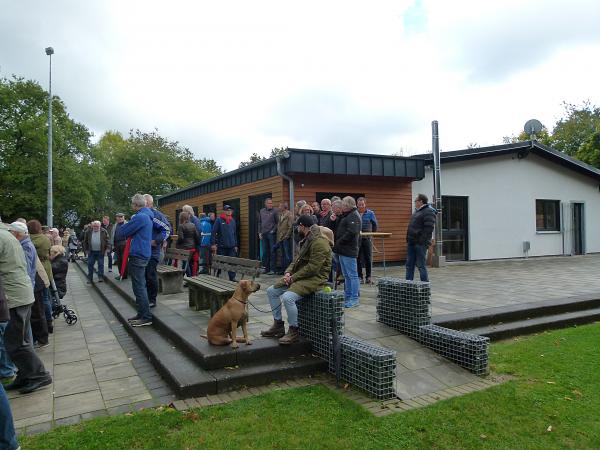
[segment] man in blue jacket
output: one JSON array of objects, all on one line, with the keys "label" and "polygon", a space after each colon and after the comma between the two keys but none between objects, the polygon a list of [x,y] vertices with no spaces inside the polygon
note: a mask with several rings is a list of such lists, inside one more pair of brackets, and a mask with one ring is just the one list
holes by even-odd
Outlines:
[{"label": "man in blue jacket", "polygon": [[125,239],[131,237],[131,240],[128,263],[128,273],[131,278],[133,291],[135,296],[138,309],[138,313],[133,317],[129,319],[130,324],[135,327],[152,325],[152,316],[150,312],[146,282],[145,270],[152,253],[151,246],[154,214],[151,209],[146,207],[146,200],[142,194],[137,194],[132,197],[132,208],[135,212],[130,221],[122,226],[117,231],[116,240]]},{"label": "man in blue jacket", "polygon": [[[220,217],[216,219],[212,231],[211,239],[212,251],[224,256],[237,256],[238,246],[236,227],[236,222],[232,215],[232,208],[228,205],[224,205],[224,212]],[[230,281],[235,281],[235,272],[229,271],[228,274]],[[216,276],[220,276],[220,271],[218,271]]]},{"label": "man in blue jacket", "polygon": [[146,267],[145,276],[146,274],[146,284],[150,309],[156,307],[158,288],[157,266],[160,260],[160,253],[163,243],[170,234],[170,227],[167,219],[161,212],[154,208],[153,197],[149,194],[145,194],[144,197],[146,201],[146,207],[152,211],[153,215],[153,222],[151,246],[151,256]]}]

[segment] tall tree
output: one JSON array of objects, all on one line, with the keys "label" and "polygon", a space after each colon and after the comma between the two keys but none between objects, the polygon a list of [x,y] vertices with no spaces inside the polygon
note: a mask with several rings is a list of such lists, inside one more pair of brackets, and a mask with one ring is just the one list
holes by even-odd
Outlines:
[{"label": "tall tree", "polygon": [[[47,203],[47,129],[48,93],[36,82],[15,77],[0,79],[0,206],[4,221],[20,216],[38,219],[45,223]],[[57,97],[53,97],[53,199],[54,221],[57,226],[74,225],[81,214],[89,214],[96,208],[98,193],[106,183],[105,177],[94,161],[90,148],[91,133],[86,127],[70,118],[63,102]]]},{"label": "tall tree", "polygon": [[95,151],[99,160],[102,164],[110,183],[111,196],[108,205],[112,209],[128,210],[130,197],[137,192],[161,195],[222,173],[221,169],[214,160],[204,159],[196,159],[189,149],[182,147],[177,141],[170,141],[159,134],[157,129],[149,133],[138,130],[132,130],[126,140],[119,132],[108,132],[103,135],[95,147]]},{"label": "tall tree", "polygon": [[238,167],[242,168],[261,161],[279,156],[283,156],[286,152],[288,147],[276,147],[272,149],[268,158],[257,154],[256,152],[251,155],[249,159],[240,163]]},{"label": "tall tree", "polygon": [[552,133],[552,146],[557,149],[564,152],[569,155],[575,156],[581,147],[595,132],[600,131],[600,108],[592,105],[588,100],[580,106],[564,103],[565,113],[565,117],[561,118],[556,124]]}]

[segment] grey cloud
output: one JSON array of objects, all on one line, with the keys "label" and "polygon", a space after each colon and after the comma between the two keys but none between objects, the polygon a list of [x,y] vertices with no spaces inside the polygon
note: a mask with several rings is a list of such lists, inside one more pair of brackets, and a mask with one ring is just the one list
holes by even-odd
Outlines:
[{"label": "grey cloud", "polygon": [[293,147],[294,142],[308,142],[312,148],[373,153],[387,153],[400,150],[389,147],[385,140],[413,130],[416,124],[416,118],[409,113],[401,110],[385,111],[380,110],[372,111],[356,103],[335,89],[322,87],[300,93],[281,102],[270,115],[265,129],[266,133],[288,137],[292,142],[286,144]]},{"label": "grey cloud", "polygon": [[441,48],[448,53],[441,57],[452,58],[452,63],[461,69],[466,70],[473,81],[495,82],[506,78],[516,72],[542,63],[562,47],[600,42],[600,9],[596,1],[577,0],[569,3],[563,2],[523,3],[516,9],[499,9],[496,14],[468,24],[462,23],[455,27],[449,26],[439,38]]}]

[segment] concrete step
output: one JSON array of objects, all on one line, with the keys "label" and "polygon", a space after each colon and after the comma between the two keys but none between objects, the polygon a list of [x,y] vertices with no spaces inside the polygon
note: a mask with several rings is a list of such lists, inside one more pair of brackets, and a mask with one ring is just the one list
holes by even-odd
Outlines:
[{"label": "concrete step", "polygon": [[551,329],[563,328],[568,326],[579,325],[594,322],[600,320],[600,308],[595,308],[544,316],[527,319],[487,325],[480,327],[470,328],[462,330],[467,332],[489,337],[493,341],[504,339],[515,336],[524,335]]},{"label": "concrete step", "polygon": [[[145,354],[172,388],[178,397],[183,398],[224,392],[246,386],[258,386],[267,384],[275,380],[279,381],[296,377],[319,373],[327,370],[327,362],[309,353],[302,354],[284,355],[285,349],[280,350],[279,359],[259,360],[250,358],[252,346],[240,345],[248,349],[246,358],[241,358],[241,363],[236,359],[229,358],[232,352],[231,348],[210,346],[211,348],[223,350],[229,356],[220,362],[229,361],[233,363],[212,370],[203,368],[195,356],[188,354],[189,348],[171,340],[161,332],[161,327],[154,322],[152,326],[132,327],[126,319],[136,314],[136,309],[110,282],[96,283],[92,286],[98,293]],[[259,345],[259,354],[266,348]],[[79,268],[85,273],[85,269],[78,263]]]},{"label": "concrete step", "polygon": [[[171,309],[160,304],[160,294],[157,306],[152,309],[153,317],[153,324],[161,334],[172,342],[205,369],[215,369],[262,362],[278,361],[290,357],[297,357],[311,353],[311,342],[303,338],[298,343],[288,346],[280,346],[277,340],[258,337],[252,340],[252,345],[240,344],[239,349],[233,349],[229,346],[214,346],[209,344],[206,338],[201,337],[201,333],[205,334],[206,329],[200,327]],[[104,280],[127,301],[133,306],[135,305],[135,298],[131,288],[131,284],[127,281],[120,282],[108,277]],[[240,327],[237,334],[241,336],[242,332]]]},{"label": "concrete step", "polygon": [[490,325],[531,319],[546,316],[550,316],[579,311],[592,310],[590,309],[600,308],[600,295],[586,297],[582,296],[562,299],[556,299],[540,302],[524,303],[520,304],[487,309],[482,311],[472,311],[442,315],[433,317],[433,323],[437,325],[453,329],[465,331],[469,329],[485,327]]}]

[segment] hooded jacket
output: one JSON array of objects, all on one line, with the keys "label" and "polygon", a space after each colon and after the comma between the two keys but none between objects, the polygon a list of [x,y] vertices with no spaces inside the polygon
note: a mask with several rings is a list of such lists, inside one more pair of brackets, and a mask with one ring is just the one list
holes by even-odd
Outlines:
[{"label": "hooded jacket", "polygon": [[416,211],[415,211],[410,220],[407,231],[406,239],[408,243],[422,245],[429,245],[431,241],[433,229],[434,229],[436,217],[436,210],[428,204],[426,204]]},{"label": "hooded jacket", "polygon": [[[307,296],[321,289],[326,285],[331,268],[332,255],[331,250],[331,242],[322,232],[320,227],[316,224],[310,227],[308,235],[301,241],[300,248],[297,257],[285,271],[291,273],[293,281],[288,290],[302,296]],[[282,279],[275,284],[275,288],[287,286]]]},{"label": "hooded jacket", "polygon": [[151,257],[151,245],[154,213],[149,208],[143,207],[136,212],[131,218],[129,222],[123,225],[116,230],[115,241],[124,240],[131,236],[132,239],[129,255],[137,258],[148,259]]},{"label": "hooded jacket", "polygon": [[169,224],[168,220],[165,215],[155,208],[150,209],[153,215],[152,224],[152,240],[155,241],[155,245],[151,247],[151,255],[152,259],[157,261],[160,260],[160,251],[163,243],[169,236],[171,232],[171,228]]},{"label": "hooded jacket", "polygon": [[207,247],[211,245],[212,227],[211,221],[208,216],[200,218],[200,226],[198,230],[200,234],[201,240],[200,246]]},{"label": "hooded jacket", "polygon": [[50,262],[49,258],[51,243],[50,239],[46,235],[42,234],[30,234],[30,238],[34,245],[37,252],[37,255],[42,263],[49,279],[52,279],[52,271]]}]

